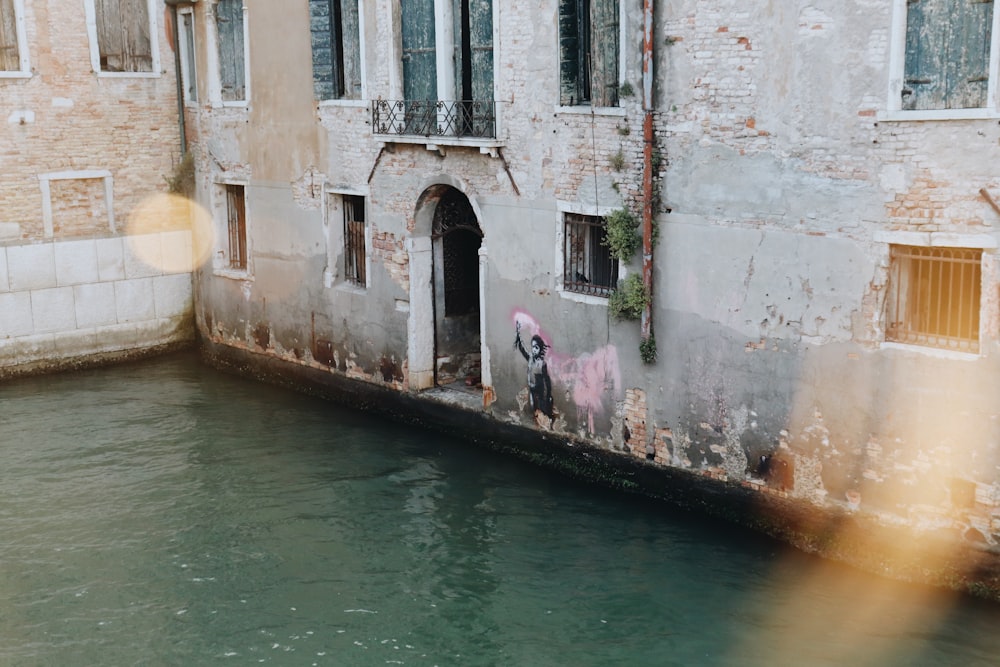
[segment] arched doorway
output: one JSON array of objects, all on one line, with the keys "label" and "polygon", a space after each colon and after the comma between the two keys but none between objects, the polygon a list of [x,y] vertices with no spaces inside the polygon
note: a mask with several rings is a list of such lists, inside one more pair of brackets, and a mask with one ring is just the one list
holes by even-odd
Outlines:
[{"label": "arched doorway", "polygon": [[452,384],[479,389],[481,378],[479,250],[482,244],[483,234],[472,206],[465,194],[455,188],[448,186],[443,188],[433,214],[432,230],[435,382],[438,386]]}]

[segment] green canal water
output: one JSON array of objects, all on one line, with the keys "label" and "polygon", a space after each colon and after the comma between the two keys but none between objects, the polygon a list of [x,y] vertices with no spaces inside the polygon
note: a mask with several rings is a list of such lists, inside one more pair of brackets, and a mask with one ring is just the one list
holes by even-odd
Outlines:
[{"label": "green canal water", "polygon": [[934,665],[1000,665],[1000,608],[884,580],[800,554],[735,528],[644,501],[603,492],[463,443],[336,407],[320,400],[216,373],[187,354],[131,365],[0,383],[0,665]]}]

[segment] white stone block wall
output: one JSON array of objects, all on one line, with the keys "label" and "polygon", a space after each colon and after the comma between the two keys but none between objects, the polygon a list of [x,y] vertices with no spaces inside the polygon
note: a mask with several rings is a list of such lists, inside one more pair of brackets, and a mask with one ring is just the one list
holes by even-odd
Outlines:
[{"label": "white stone block wall", "polygon": [[0,376],[4,369],[38,364],[53,365],[102,354],[135,351],[190,340],[194,332],[190,324],[193,313],[191,235],[186,229],[139,235],[0,246]]}]

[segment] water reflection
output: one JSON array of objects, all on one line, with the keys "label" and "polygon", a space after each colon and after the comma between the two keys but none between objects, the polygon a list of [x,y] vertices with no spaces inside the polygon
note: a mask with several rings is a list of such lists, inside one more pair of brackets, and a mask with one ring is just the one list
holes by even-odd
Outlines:
[{"label": "water reflection", "polygon": [[613,665],[991,665],[1000,647],[998,608],[883,580],[799,554],[743,531],[672,512],[667,508],[586,488],[455,441],[395,426],[309,398],[215,374],[182,355],[165,361],[0,384],[3,465],[0,475],[0,664],[209,664],[217,662],[294,665]]}]

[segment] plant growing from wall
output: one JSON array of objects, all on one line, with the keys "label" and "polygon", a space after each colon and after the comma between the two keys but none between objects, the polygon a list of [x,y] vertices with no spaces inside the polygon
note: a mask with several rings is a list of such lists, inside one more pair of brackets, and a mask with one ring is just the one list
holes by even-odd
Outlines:
[{"label": "plant growing from wall", "polygon": [[632,274],[619,283],[609,296],[608,303],[609,311],[614,318],[621,320],[635,320],[640,318],[649,300],[650,296],[644,286],[640,274]]},{"label": "plant growing from wall", "polygon": [[655,363],[657,354],[655,338],[653,334],[651,333],[648,339],[642,340],[639,345],[640,357],[644,363],[648,364]]},{"label": "plant growing from wall", "polygon": [[617,152],[610,157],[610,165],[614,171],[620,171],[624,168],[625,162],[625,157],[623,152],[620,148]]},{"label": "plant growing from wall", "polygon": [[628,81],[624,81],[621,85],[619,89],[619,97],[629,97],[634,94],[634,90],[632,85]]},{"label": "plant growing from wall", "polygon": [[192,151],[187,151],[175,165],[173,173],[169,176],[163,177],[167,183],[169,193],[176,194],[189,198],[193,198],[195,187],[195,167]]},{"label": "plant growing from wall", "polygon": [[606,235],[603,244],[610,249],[611,254],[621,262],[629,262],[642,241],[638,233],[639,219],[626,208],[621,208],[613,211],[605,216]]}]

